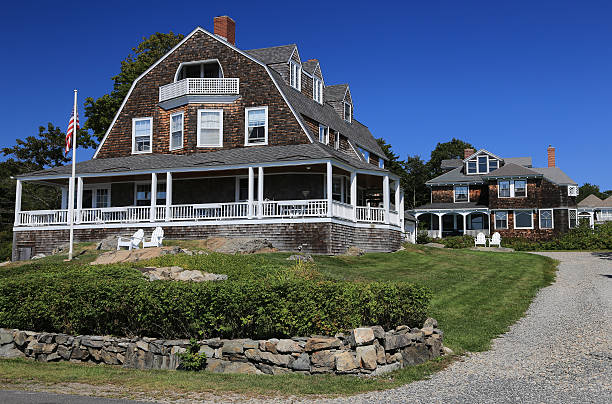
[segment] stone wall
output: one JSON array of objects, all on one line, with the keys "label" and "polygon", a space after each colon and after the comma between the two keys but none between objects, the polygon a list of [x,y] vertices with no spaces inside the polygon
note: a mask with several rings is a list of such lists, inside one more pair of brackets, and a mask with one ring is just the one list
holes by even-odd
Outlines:
[{"label": "stone wall", "polygon": [[[278,374],[290,373],[315,374],[325,373],[375,375],[398,369],[407,366],[419,364],[444,354],[442,331],[438,329],[436,319],[428,319],[422,329],[400,326],[393,330],[385,332],[380,326],[354,329],[347,333],[329,337],[316,336],[285,339],[254,340],[246,339],[234,340],[212,339],[200,341],[200,352],[207,354],[206,370],[217,373]],[[44,362],[55,362],[64,361],[116,365],[127,368],[148,369],[180,369],[180,359],[177,354],[184,352],[189,345],[189,340],[164,340],[144,337],[132,338],[122,338],[106,336],[72,336],[64,334],[33,332],[7,329],[0,329],[0,358],[29,358]]]}]

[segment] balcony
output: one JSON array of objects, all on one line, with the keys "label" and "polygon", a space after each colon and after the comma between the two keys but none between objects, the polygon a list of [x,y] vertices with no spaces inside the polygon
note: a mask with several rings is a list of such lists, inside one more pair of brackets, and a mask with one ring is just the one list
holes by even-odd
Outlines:
[{"label": "balcony", "polygon": [[239,78],[187,78],[179,81],[159,87],[159,102],[163,102],[175,98],[186,95],[235,95],[239,94]]}]

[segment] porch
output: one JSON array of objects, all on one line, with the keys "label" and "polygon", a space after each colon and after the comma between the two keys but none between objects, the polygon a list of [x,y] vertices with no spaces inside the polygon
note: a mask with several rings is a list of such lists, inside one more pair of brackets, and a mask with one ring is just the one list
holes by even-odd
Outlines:
[{"label": "porch", "polygon": [[470,235],[475,237],[478,233],[482,233],[486,236],[490,236],[489,212],[485,209],[478,209],[474,210],[436,211],[416,211],[414,216],[418,218],[420,223],[425,223],[421,231],[426,232],[429,238],[439,238],[451,236]]}]

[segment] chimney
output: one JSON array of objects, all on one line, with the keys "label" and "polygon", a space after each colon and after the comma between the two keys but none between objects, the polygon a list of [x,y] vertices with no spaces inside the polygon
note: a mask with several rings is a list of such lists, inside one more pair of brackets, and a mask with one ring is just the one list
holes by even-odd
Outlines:
[{"label": "chimney", "polygon": [[471,148],[468,148],[464,149],[464,160],[475,153],[475,150]]},{"label": "chimney", "polygon": [[235,46],[235,21],[228,16],[218,16],[214,18],[214,34],[220,37]]},{"label": "chimney", "polygon": [[550,145],[549,145],[547,149],[548,161],[548,167],[555,167],[556,163],[555,158],[555,148]]}]

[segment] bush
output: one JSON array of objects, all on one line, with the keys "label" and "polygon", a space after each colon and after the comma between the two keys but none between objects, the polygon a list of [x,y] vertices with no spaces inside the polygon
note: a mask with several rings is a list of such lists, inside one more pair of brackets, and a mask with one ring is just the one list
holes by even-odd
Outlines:
[{"label": "bush", "polygon": [[207,356],[204,352],[200,353],[199,351],[200,347],[195,338],[191,338],[189,347],[186,352],[181,353],[177,354],[180,360],[180,365],[179,369],[189,371],[199,371],[205,368]]},{"label": "bush", "polygon": [[417,244],[426,244],[434,241],[435,240],[431,238],[426,234],[428,233],[419,231],[417,234],[417,236],[416,240]]},{"label": "bush", "polygon": [[448,237],[444,238],[439,241],[442,244],[447,248],[456,248],[454,249],[463,248],[469,248],[474,247],[474,237],[469,235],[465,235],[461,236],[456,236]]},{"label": "bush", "polygon": [[427,289],[403,282],[353,283],[318,279],[309,268],[295,268],[313,279],[304,279],[294,275],[281,280],[273,276],[260,279],[201,283],[160,281],[149,282],[136,270],[120,266],[84,267],[58,264],[53,265],[27,266],[0,273],[0,327],[73,334],[142,335],[165,338],[215,337],[234,338],[263,338],[318,334],[332,335],[337,332],[360,326],[377,324],[389,328],[402,324],[419,327],[426,317],[431,295]]},{"label": "bush", "polygon": [[532,240],[528,240],[521,238],[510,238],[502,239],[502,246],[513,248],[518,251],[551,250],[607,250],[612,249],[612,223],[607,223],[595,226],[595,229],[591,229],[588,224],[582,223],[579,226],[560,236],[552,239],[539,241]]}]

